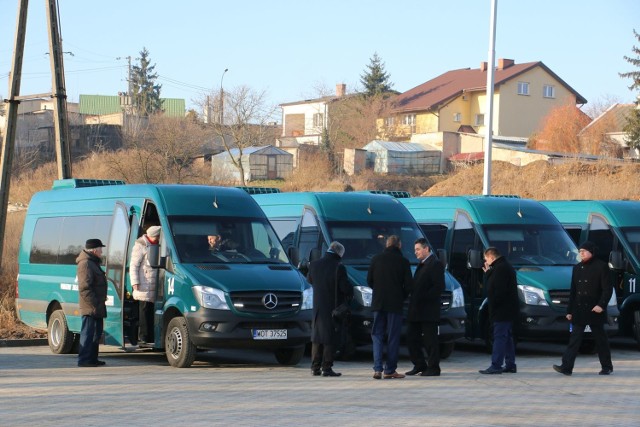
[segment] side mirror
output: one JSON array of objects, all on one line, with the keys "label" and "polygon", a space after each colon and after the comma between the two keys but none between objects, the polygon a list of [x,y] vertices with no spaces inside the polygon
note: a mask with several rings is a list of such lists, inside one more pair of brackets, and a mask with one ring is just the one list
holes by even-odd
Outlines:
[{"label": "side mirror", "polygon": [[291,246],[287,249],[287,254],[289,258],[292,265],[296,266],[300,263],[299,252],[297,247]]},{"label": "side mirror", "polygon": [[149,263],[152,268],[166,268],[166,258],[160,256],[160,245],[151,245],[149,247],[147,256]]},{"label": "side mirror", "polygon": [[625,269],[625,265],[623,256],[622,252],[618,251],[611,251],[609,258],[609,262],[608,264],[610,269],[615,270],[623,270]]},{"label": "side mirror", "polygon": [[472,269],[478,269],[482,268],[484,264],[483,261],[482,256],[482,252],[478,250],[472,249],[471,248],[468,252],[467,264],[467,268]]}]

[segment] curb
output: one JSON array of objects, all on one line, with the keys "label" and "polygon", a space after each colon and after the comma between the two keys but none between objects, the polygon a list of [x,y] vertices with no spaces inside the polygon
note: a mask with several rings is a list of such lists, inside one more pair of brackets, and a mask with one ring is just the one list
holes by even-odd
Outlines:
[{"label": "curb", "polygon": [[0,347],[16,347],[37,346],[44,346],[49,344],[47,338],[41,338],[39,339],[0,339]]}]

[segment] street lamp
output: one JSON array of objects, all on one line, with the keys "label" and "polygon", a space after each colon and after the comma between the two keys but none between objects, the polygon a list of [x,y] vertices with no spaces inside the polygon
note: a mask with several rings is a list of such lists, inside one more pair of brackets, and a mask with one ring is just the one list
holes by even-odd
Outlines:
[{"label": "street lamp", "polygon": [[223,80],[225,75],[228,70],[226,67],[222,74],[221,78],[220,89],[219,111],[219,124],[223,125],[224,117],[224,99],[223,84]]}]

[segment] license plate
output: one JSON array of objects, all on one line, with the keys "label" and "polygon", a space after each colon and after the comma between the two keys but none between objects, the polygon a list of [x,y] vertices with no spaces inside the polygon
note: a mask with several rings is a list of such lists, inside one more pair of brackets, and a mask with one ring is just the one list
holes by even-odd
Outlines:
[{"label": "license plate", "polygon": [[254,340],[280,340],[287,339],[287,329],[253,329],[252,332]]}]

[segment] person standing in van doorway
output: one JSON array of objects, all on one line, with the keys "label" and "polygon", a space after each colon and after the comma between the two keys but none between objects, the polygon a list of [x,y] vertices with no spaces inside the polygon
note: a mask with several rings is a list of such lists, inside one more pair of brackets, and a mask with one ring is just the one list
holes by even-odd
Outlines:
[{"label": "person standing in van doorway", "polygon": [[566,375],[571,375],[574,367],[574,363],[580,347],[587,325],[590,327],[595,341],[601,367],[600,375],[610,375],[613,371],[610,348],[607,336],[604,330],[604,325],[607,318],[607,306],[613,292],[608,267],[606,263],[595,257],[598,247],[592,242],[586,241],[579,246],[581,262],[574,266],[572,275],[570,295],[566,317],[571,323],[571,332],[568,346],[563,355],[561,365],[553,365],[553,369],[557,372]]},{"label": "person standing in van doorway", "polygon": [[[386,247],[383,252],[373,257],[368,271],[367,282],[372,289],[372,299],[373,323],[371,335],[373,344],[374,370],[373,379],[398,379],[406,377],[396,371],[401,333],[403,304],[410,289],[412,281],[410,262],[402,255],[400,238],[395,235],[390,235],[386,241]],[[383,370],[383,353],[385,332],[387,336],[387,353],[386,364]]]},{"label": "person standing in van doorway", "polygon": [[94,367],[106,365],[104,361],[98,360],[99,344],[103,331],[104,319],[107,315],[105,302],[107,298],[107,282],[105,273],[100,266],[103,246],[105,247],[99,239],[90,239],[86,241],[84,250],[79,254],[76,260],[77,266],[77,276],[79,296],[79,307],[82,318],[81,330],[79,343],[78,362],[78,367]]},{"label": "person standing in van doorway", "polygon": [[[516,272],[509,262],[500,253],[496,247],[489,247],[484,251],[485,265],[483,269],[486,275],[485,281],[490,321],[493,325],[493,338],[492,361],[490,368],[478,371],[482,374],[488,374],[517,373],[517,368],[515,361],[515,346],[513,336],[513,324],[518,320],[519,312],[519,300],[517,292],[517,285]],[[504,361],[506,367],[502,367]]]},{"label": "person standing in van doorway", "polygon": [[158,245],[161,228],[160,226],[151,226],[147,229],[146,234],[137,239],[134,245],[132,252],[130,268],[130,280],[133,290],[133,298],[138,301],[139,307],[139,321],[138,344],[141,346],[147,346],[154,341],[154,305],[156,293],[156,286],[158,270],[151,267],[148,258],[149,246]]},{"label": "person standing in van doorway", "polygon": [[[408,314],[407,345],[411,360],[415,366],[405,375],[439,376],[441,372],[438,332],[438,324],[440,319],[441,295],[445,288],[445,281],[444,266],[431,251],[426,238],[418,238],[414,244],[414,252],[420,263],[417,267],[414,277],[409,303]],[[425,361],[423,346],[427,354],[427,360]]]},{"label": "person standing in van doorway", "polygon": [[335,307],[345,301],[349,301],[353,295],[353,290],[348,281],[345,266],[340,262],[345,250],[344,246],[338,242],[334,241],[330,245],[324,257],[310,263],[307,277],[308,281],[313,287],[313,326],[311,339],[312,343],[312,360],[311,369],[314,376],[335,377],[341,376],[341,374],[332,370],[335,351],[335,343],[338,337],[334,325],[332,313]]}]

